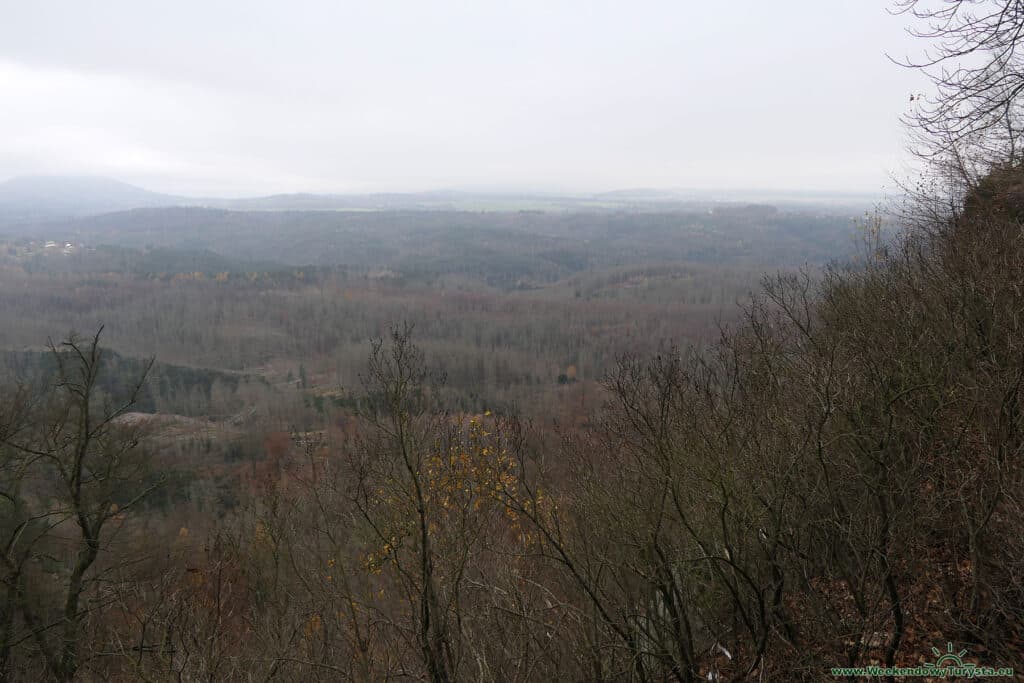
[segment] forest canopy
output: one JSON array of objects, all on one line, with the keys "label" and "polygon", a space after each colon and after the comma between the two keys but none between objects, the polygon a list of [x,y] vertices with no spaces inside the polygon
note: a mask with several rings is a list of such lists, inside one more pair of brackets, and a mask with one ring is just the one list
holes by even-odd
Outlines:
[{"label": "forest canopy", "polygon": [[[954,660],[979,676],[1009,678],[1024,669],[1024,177],[1018,145],[1020,3],[953,0],[936,7],[912,0],[899,5],[939,47],[923,64],[938,90],[909,121],[922,141],[927,175],[892,213],[864,216],[854,240],[849,205],[726,203],[546,211],[225,209],[166,207],[19,223],[0,253],[0,680],[529,681],[811,681],[868,676],[892,680]],[[943,67],[974,58],[978,67]]]}]

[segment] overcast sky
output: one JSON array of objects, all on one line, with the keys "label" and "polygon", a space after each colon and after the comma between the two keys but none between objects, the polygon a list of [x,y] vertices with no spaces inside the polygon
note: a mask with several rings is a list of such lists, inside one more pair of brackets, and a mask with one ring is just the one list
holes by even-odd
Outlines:
[{"label": "overcast sky", "polygon": [[922,85],[916,75],[891,64],[884,55],[920,50],[904,32],[904,18],[888,15],[884,0],[565,1],[281,1],[0,0],[0,180],[22,174],[100,174],[161,191],[200,195],[239,195],[303,191],[409,191],[443,188],[588,192],[637,187],[804,189],[876,192],[892,186],[888,173],[900,170],[904,137],[897,119]]}]

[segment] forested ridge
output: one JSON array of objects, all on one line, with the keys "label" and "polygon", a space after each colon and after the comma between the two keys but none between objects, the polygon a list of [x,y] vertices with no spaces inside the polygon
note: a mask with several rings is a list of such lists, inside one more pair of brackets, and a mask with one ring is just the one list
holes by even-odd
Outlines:
[{"label": "forested ridge", "polygon": [[[922,174],[889,207],[853,222],[844,204],[632,203],[545,199],[559,210],[454,210],[442,192],[425,208],[382,194],[372,211],[339,197],[305,195],[238,201],[234,209],[151,206],[163,196],[103,181],[112,198],[73,196],[49,208],[20,204],[0,243],[0,681],[680,681],[940,680],[936,665],[957,664],[956,676],[1010,680],[1024,669],[1024,169],[1019,108],[1024,68],[1017,53],[1024,12],[1016,1],[897,2],[937,48],[919,63],[936,92],[911,99],[910,127]],[[75,207],[132,205],[144,208],[95,215],[74,214]]]},{"label": "forested ridge", "polygon": [[[622,354],[602,383],[601,403],[570,427],[503,414],[451,412],[443,382],[417,347],[415,326],[398,327],[373,345],[359,390],[334,395],[333,427],[302,426],[263,435],[258,457],[221,454],[224,463],[238,462],[215,522],[175,517],[163,488],[202,486],[173,475],[178,458],[211,458],[182,445],[191,440],[230,443],[256,427],[236,420],[197,426],[145,416],[160,392],[118,391],[109,378],[142,377],[149,366],[117,359],[89,337],[53,346],[49,385],[24,381],[2,404],[5,599],[2,661],[6,677],[170,678],[376,680],[400,676],[494,680],[766,678],[817,680],[834,665],[914,665],[938,641],[962,642],[986,661],[1010,666],[1021,661],[1024,572],[1020,394],[1024,373],[1021,343],[1024,173],[1009,167],[987,176],[952,219],[911,228],[894,242],[868,230],[859,258],[815,273],[785,272],[771,277],[712,347],[665,347],[652,354]],[[227,380],[152,367],[148,383],[199,382],[200,397]],[[313,397],[305,372],[292,380]],[[160,540],[182,518],[172,543]]]}]

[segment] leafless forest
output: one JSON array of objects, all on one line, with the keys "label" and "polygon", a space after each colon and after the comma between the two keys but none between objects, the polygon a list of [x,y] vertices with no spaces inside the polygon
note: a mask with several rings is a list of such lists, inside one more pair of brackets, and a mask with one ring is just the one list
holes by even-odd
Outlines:
[{"label": "leafless forest", "polygon": [[[841,678],[832,667],[920,667],[952,642],[1003,676],[1024,670],[1024,173],[1019,143],[1023,10],[1019,2],[906,2],[896,6],[937,50],[908,66],[925,71],[935,88],[907,118],[924,171],[881,210],[853,197],[728,201],[615,193],[585,197],[452,194],[276,197],[188,202],[113,183],[18,179],[0,187],[0,681],[814,681]],[[975,66],[952,71],[943,65],[967,56]]]}]

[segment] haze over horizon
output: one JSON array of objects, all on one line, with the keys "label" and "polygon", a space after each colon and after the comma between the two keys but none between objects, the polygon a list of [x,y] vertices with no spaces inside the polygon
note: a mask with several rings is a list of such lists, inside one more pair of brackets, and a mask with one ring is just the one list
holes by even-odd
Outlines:
[{"label": "haze over horizon", "polygon": [[521,3],[514,7],[452,1],[428,7],[402,1],[353,6],[314,1],[283,7],[257,3],[244,11],[189,1],[161,8],[116,1],[97,6],[55,1],[8,7],[0,31],[0,129],[0,180],[23,175],[99,175],[169,194],[234,197],[296,192],[324,193],[409,192],[436,190],[591,193],[632,188],[739,188],[879,194],[905,162],[898,114],[921,85],[918,74],[900,69],[886,58],[916,51],[898,19],[886,14],[887,2],[837,4],[822,13],[820,3],[794,2],[781,7],[746,1],[721,6],[668,3]]},{"label": "haze over horizon", "polygon": [[231,206],[238,201],[293,197],[325,197],[354,198],[392,195],[397,197],[444,196],[528,198],[572,198],[597,200],[603,197],[639,201],[730,201],[753,202],[772,199],[825,201],[835,199],[878,200],[878,192],[848,190],[757,187],[622,187],[600,191],[497,188],[483,189],[456,187],[438,187],[406,191],[401,190],[331,191],[311,192],[300,189],[292,191],[256,193],[222,196],[209,192],[166,193],[154,190],[145,185],[125,182],[116,177],[93,174],[30,174],[0,178],[0,194],[19,201],[45,203],[48,194],[85,196],[93,194],[100,197],[119,192],[135,193],[176,200],[226,202]]}]

